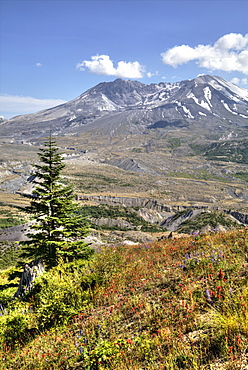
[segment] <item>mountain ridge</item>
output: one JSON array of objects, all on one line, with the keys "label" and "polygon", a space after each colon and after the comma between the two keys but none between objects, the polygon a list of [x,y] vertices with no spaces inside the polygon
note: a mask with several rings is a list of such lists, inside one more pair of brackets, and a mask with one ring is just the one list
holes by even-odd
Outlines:
[{"label": "mountain ridge", "polygon": [[[209,119],[213,119],[214,126],[223,123],[223,119],[236,127],[248,127],[248,91],[222,79],[216,76],[204,75],[191,80],[186,80],[174,83],[163,82],[147,85],[137,81],[117,79],[111,82],[103,82],[89,89],[73,100],[58,106],[27,115],[20,115],[1,122],[0,127],[0,133],[2,137],[9,136],[15,139],[19,137],[28,139],[45,136],[50,130],[51,125],[55,128],[56,135],[78,134],[91,129],[90,125],[95,122],[99,122],[99,128],[107,116],[116,119],[116,121],[125,119],[127,123],[137,124],[148,128],[163,128],[177,126],[184,127],[195,123],[200,124]],[[160,123],[157,127],[156,122]]]}]

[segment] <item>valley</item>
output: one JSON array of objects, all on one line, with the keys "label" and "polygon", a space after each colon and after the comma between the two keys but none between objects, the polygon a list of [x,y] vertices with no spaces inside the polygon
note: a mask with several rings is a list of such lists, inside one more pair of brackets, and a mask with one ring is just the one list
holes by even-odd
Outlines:
[{"label": "valley", "polygon": [[[66,166],[63,172],[63,181],[74,186],[75,194],[82,204],[100,204],[95,200],[87,203],[81,199],[92,197],[121,197],[125,199],[133,198],[139,203],[142,198],[157,202],[171,210],[164,216],[168,217],[183,209],[200,209],[238,212],[244,214],[248,214],[248,184],[247,180],[248,156],[248,91],[216,76],[200,76],[195,79],[173,83],[165,83],[146,85],[136,81],[118,79],[109,83],[102,83],[90,89],[72,101],[47,110],[2,121],[0,125],[0,201],[15,204],[26,202],[20,194],[30,193],[32,189],[31,164],[37,162],[37,152],[50,131],[64,155]],[[165,219],[162,213],[161,221]]]}]

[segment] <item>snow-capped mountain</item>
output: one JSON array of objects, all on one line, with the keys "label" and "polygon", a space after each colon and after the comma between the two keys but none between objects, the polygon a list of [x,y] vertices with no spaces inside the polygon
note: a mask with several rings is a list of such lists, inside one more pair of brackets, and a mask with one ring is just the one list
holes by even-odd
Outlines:
[{"label": "snow-capped mountain", "polygon": [[108,83],[101,83],[87,91],[75,99],[59,106],[38,112],[33,114],[18,116],[0,123],[0,135],[12,137],[16,139],[28,139],[45,136],[52,129],[57,135],[70,134],[76,134],[94,129],[118,133],[120,126],[122,131],[126,129],[132,132],[143,132],[150,129],[185,128],[201,127],[205,130],[215,130],[219,127],[227,127],[227,131],[221,134],[227,134],[233,130],[239,128],[243,130],[248,128],[248,90],[239,87],[219,77],[206,75],[189,80],[173,83],[162,83],[146,85],[136,81],[118,79]]}]

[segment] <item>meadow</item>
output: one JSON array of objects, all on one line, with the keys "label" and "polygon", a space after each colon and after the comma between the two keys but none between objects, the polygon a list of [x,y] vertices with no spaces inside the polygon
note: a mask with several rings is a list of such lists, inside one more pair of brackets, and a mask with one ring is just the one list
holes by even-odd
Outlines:
[{"label": "meadow", "polygon": [[0,369],[5,370],[63,369],[76,370],[156,370],[160,369],[173,370],[184,369],[191,370],[246,370],[248,366],[248,228],[242,228],[226,232],[213,231],[209,233],[159,241],[155,243],[130,246],[116,245],[97,249],[91,261],[78,261],[61,264],[49,270],[36,280],[34,290],[26,293],[21,299],[12,299],[17,288],[16,267],[10,267],[0,271]]}]

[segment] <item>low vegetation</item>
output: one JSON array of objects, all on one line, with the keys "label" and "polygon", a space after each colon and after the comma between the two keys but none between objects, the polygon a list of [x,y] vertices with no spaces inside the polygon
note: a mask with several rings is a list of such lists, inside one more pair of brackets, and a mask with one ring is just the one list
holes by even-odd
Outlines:
[{"label": "low vegetation", "polygon": [[118,178],[113,172],[109,175],[108,174],[96,173],[91,173],[87,171],[88,172],[77,172],[73,173],[74,181],[77,185],[77,188],[85,191],[94,190],[98,190],[102,188],[104,189],[107,187],[111,186],[123,188],[126,188],[134,186],[134,184],[131,178],[131,181],[127,181],[122,178]]},{"label": "low vegetation", "polygon": [[203,143],[205,144],[199,144],[191,143],[190,146],[196,155],[204,156],[208,160],[214,160],[228,162],[240,163],[247,164],[248,162],[248,143],[246,139],[242,140],[235,140],[216,142],[209,144]]},{"label": "low vegetation", "polygon": [[232,140],[234,141],[229,141],[218,143],[214,143],[210,145],[207,149],[205,153],[205,157],[210,160],[218,160],[227,162],[231,161],[232,162],[248,164],[248,141],[246,140],[236,141],[238,140]]},{"label": "low vegetation", "polygon": [[19,260],[20,262],[21,260],[22,249],[19,244],[20,243],[10,242],[0,242],[0,270],[8,268],[10,266],[16,266]]},{"label": "low vegetation", "polygon": [[[146,221],[133,210],[128,207],[120,206],[114,206],[103,204],[102,205],[90,206],[87,205],[79,208],[77,212],[80,216],[85,217],[91,221],[91,226],[96,229],[113,229],[113,226],[104,225],[100,227],[95,224],[94,219],[98,219],[103,218],[121,220],[129,222],[133,226],[134,230],[138,229],[145,232],[159,232],[163,229],[155,225],[153,225]],[[119,227],[117,228],[120,230],[123,228]]]},{"label": "low vegetation", "polygon": [[[207,211],[209,212],[204,212],[192,219],[187,220],[182,223],[178,229],[177,232],[181,233],[185,233],[188,234],[201,231],[204,228],[213,229],[217,229],[224,227],[224,229],[230,229],[234,228],[238,226],[238,223],[230,218],[230,217],[223,212],[217,211]],[[178,217],[182,215],[179,213],[175,216]],[[184,213],[187,211],[183,211],[182,214]]]},{"label": "low vegetation", "polygon": [[246,172],[244,172],[240,171],[242,172],[238,172],[234,174],[235,177],[240,178],[240,179],[245,181],[248,182],[248,173]]},{"label": "low vegetation", "polygon": [[171,138],[169,139],[168,140],[168,144],[171,149],[173,149],[177,148],[181,146],[181,139],[179,138]]},{"label": "low vegetation", "polygon": [[99,249],[90,261],[80,260],[68,263],[62,263],[52,268],[36,280],[34,290],[27,294],[24,300],[11,299],[17,288],[17,280],[9,280],[14,271],[13,266],[1,271],[0,320],[1,369],[69,369],[73,370],[134,369],[164,369],[168,370],[189,369],[201,370],[210,369],[245,369],[247,358],[248,344],[248,228],[219,233],[215,232],[134,246],[114,246]]},{"label": "low vegetation", "polygon": [[[89,226],[85,218],[101,217],[122,219],[131,223],[137,229],[148,227],[147,223],[134,211],[124,207],[96,206],[76,207],[72,187],[61,183],[60,174],[65,165],[51,137],[39,154],[42,164],[35,165],[36,186],[30,204],[26,209],[34,216],[33,232],[29,234],[30,239],[22,245],[23,250],[17,248],[17,244],[3,245],[0,263],[0,370],[7,370],[105,370],[178,370],[182,369],[203,370],[228,370],[243,369],[247,361],[248,344],[248,229],[243,227],[226,232],[213,232],[174,239],[162,239],[156,243],[135,245],[115,245],[91,249],[82,238],[89,233]],[[27,286],[18,286],[21,270],[16,262],[26,263],[41,256],[47,270]],[[206,223],[213,228],[224,223],[227,228],[233,226],[223,213],[210,214],[206,212],[198,217],[198,225]],[[195,228],[189,221],[183,227]],[[108,178],[104,177],[102,182],[109,182]]]},{"label": "low vegetation", "polygon": [[8,204],[9,205],[2,203],[4,202],[0,202],[0,229],[7,228],[7,227],[16,226],[22,224],[24,221],[24,217],[20,217],[20,210]]}]

